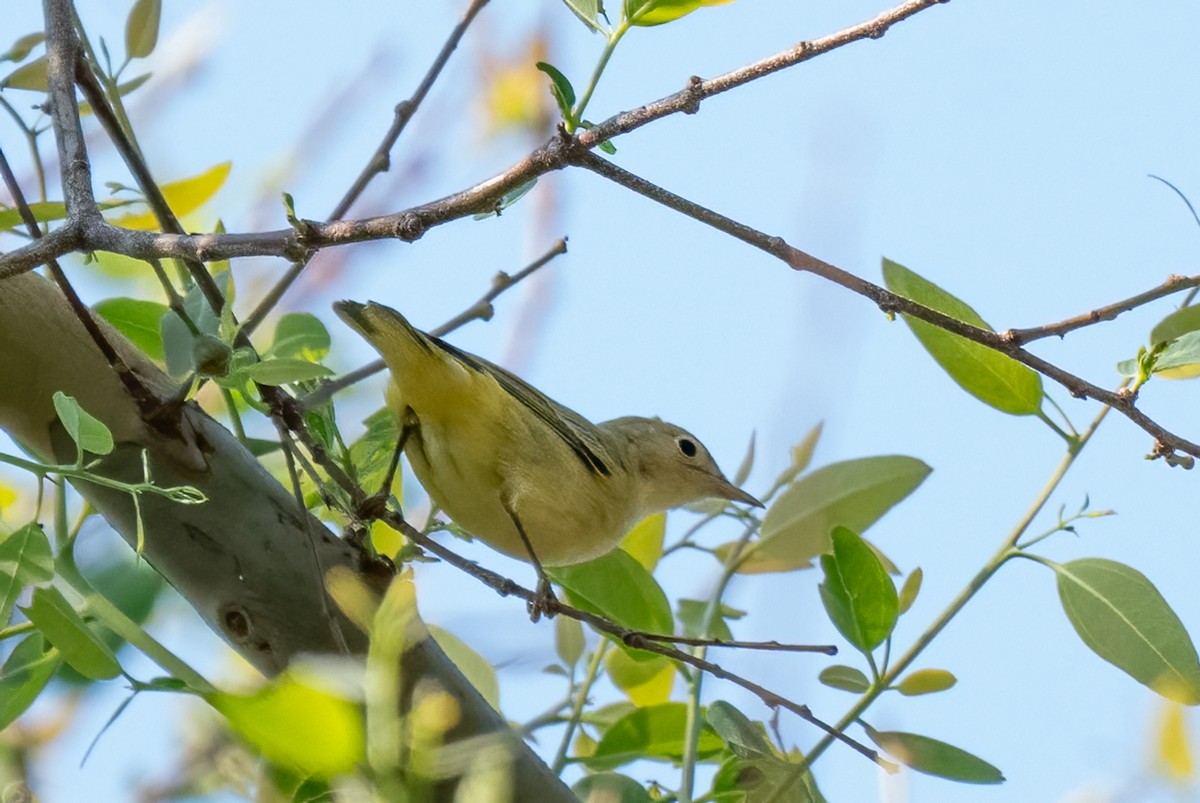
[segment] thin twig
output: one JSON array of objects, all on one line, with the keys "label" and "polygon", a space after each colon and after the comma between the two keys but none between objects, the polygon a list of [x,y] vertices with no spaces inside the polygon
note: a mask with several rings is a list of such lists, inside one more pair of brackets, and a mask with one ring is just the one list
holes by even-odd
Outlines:
[{"label": "thin twig", "polygon": [[1156,440],[1155,455],[1164,450],[1177,451],[1200,458],[1200,446],[1167,430],[1136,407],[1134,394],[1122,391],[1109,391],[1083,379],[1027,351],[1008,339],[1006,334],[976,327],[898,295],[796,248],[777,236],[772,236],[699,205],[626,171],[588,150],[576,150],[576,163],[631,190],[728,234],[778,258],[794,270],[809,272],[867,298],[888,314],[901,313],[930,323],[942,329],[1002,353],[1060,384],[1075,398],[1091,398],[1118,411],[1151,435]]},{"label": "thin twig", "polygon": [[[431,228],[470,215],[493,211],[498,198],[534,179],[567,166],[576,147],[589,148],[669,115],[695,112],[701,99],[724,92],[856,41],[881,37],[891,26],[945,0],[909,0],[865,22],[823,38],[799,44],[782,52],[710,80],[692,79],[684,90],[630,111],[620,113],[573,138],[562,131],[510,168],[469,188],[437,200],[388,215],[355,220],[339,220],[326,223],[306,221],[302,232],[290,228],[266,232],[186,235],[139,232],[122,229],[101,222],[88,231],[87,247],[137,258],[180,258],[209,261],[255,256],[280,256],[298,263],[308,258],[313,251],[332,246],[383,239],[413,242]],[[31,269],[45,262],[47,247],[33,251],[27,245],[0,257],[0,279]],[[49,253],[57,257],[71,250],[65,241],[56,244],[65,249]]]},{"label": "thin twig", "polygon": [[835,655],[839,652],[835,645],[810,645],[786,644],[775,641],[750,641],[728,640],[645,633],[638,631],[637,636],[646,640],[692,646],[700,646],[712,648],[730,648],[782,652],[818,653],[828,655]]},{"label": "thin twig", "polygon": [[390,153],[396,142],[436,81],[474,19],[489,0],[472,0],[463,16],[450,34],[412,96],[396,106],[392,124],[369,161],[343,197],[329,215],[329,220],[339,220],[343,217],[374,177],[388,170],[390,166]]},{"label": "thin twig", "polygon": [[1071,331],[1105,321],[1111,321],[1123,313],[1183,290],[1200,286],[1200,276],[1186,277],[1172,274],[1161,285],[1123,300],[1107,305],[1057,323],[1021,329],[1009,329],[1000,336],[1018,346],[1043,338],[1053,336],[1063,337]]}]

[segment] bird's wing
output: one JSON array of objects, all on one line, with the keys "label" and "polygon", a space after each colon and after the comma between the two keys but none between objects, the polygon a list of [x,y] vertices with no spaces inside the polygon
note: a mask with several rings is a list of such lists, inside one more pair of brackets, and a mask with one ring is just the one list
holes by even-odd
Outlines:
[{"label": "bird's wing", "polygon": [[603,476],[610,476],[611,472],[609,465],[614,459],[611,451],[604,446],[596,426],[577,413],[555,402],[514,374],[484,359],[461,350],[431,335],[425,334],[429,341],[443,349],[471,369],[493,376],[501,387],[527,409],[531,411],[565,442],[590,471]]}]

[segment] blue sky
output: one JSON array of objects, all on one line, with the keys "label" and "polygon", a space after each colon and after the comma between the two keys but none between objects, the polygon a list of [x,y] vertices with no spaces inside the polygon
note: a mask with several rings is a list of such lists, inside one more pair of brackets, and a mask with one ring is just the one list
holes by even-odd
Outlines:
[{"label": "blue sky", "polygon": [[[1181,201],[1150,172],[1199,197],[1196,6],[1186,1],[1120,6],[1028,2],[952,3],[922,13],[876,41],[858,43],[705,103],[699,115],[668,118],[619,141],[615,161],[631,171],[876,282],[882,256],[903,263],[967,301],[996,329],[1049,323],[1148,289],[1174,273],[1193,274],[1200,233]],[[659,414],[696,432],[731,472],[754,431],[760,448],[749,491],[766,489],[804,433],[825,422],[816,464],[878,454],[912,454],[935,469],[919,491],[872,529],[871,536],[902,568],[923,567],[926,587],[895,637],[905,647],[993,552],[1054,470],[1063,444],[1036,420],[1001,415],[958,390],[906,330],[863,300],[582,171],[556,175],[500,218],[445,225],[413,245],[382,243],[357,248],[344,266],[324,254],[289,303],[330,320],[341,369],[366,361],[371,352],[328,313],[335,297],[370,298],[398,307],[418,325],[434,326],[481,296],[495,270],[514,271],[560,236],[570,236],[570,252],[529,285],[502,298],[492,323],[470,325],[453,342],[513,367],[553,397],[597,420],[625,414]],[[149,107],[131,101],[150,163],[164,180],[190,175],[228,158],[235,162],[231,182],[206,212],[235,230],[284,225],[277,193],[291,191],[301,215],[318,218],[331,208],[387,127],[394,103],[410,93],[462,4],[362,2],[304,14],[288,3],[167,4],[161,59],[204,37],[210,48],[182,91]],[[870,711],[871,724],[944,738],[999,765],[1009,781],[1001,788],[964,787],[912,774],[884,785],[860,756],[833,749],[817,767],[822,789],[831,800],[1109,800],[1130,789],[1145,770],[1160,699],[1090,653],[1063,617],[1049,571],[1020,561],[1005,568],[933,645],[920,665],[948,668],[960,678],[954,690],[924,699],[885,699]],[[1098,555],[1132,564],[1151,578],[1193,632],[1200,632],[1200,598],[1194,586],[1194,475],[1143,459],[1151,439],[1119,416],[1111,416],[1033,530],[1049,528],[1059,504],[1118,511],[1047,543],[1044,552],[1056,561]],[[360,209],[388,211],[459,189],[510,165],[531,143],[517,136],[488,139],[473,99],[482,47],[511,54],[539,20],[556,33],[549,59],[580,86],[602,47],[560,4],[492,1],[398,149],[398,174],[377,181]],[[595,121],[679,89],[692,73],[708,77],[875,15],[886,3],[741,0],[657,29],[633,31],[617,53],[587,115]],[[506,668],[502,699],[513,720],[541,710],[551,629],[529,624],[522,609],[439,566],[421,568],[422,610]],[[179,738],[157,700],[139,700],[81,770],[81,752],[120,694],[88,707],[81,735],[61,747],[38,792],[50,803],[101,789],[109,800],[156,759],[119,746],[144,731]],[[804,642],[839,641],[820,608],[815,572],[739,581],[729,603],[750,611],[739,636]],[[1033,350],[1102,386],[1117,386],[1116,362],[1132,355],[1171,305],[1169,300]],[[740,654],[727,663],[835,720],[853,699],[815,683],[821,659]],[[1145,411],[1194,441],[1195,383],[1154,381],[1142,394]],[[173,621],[164,637],[218,675],[229,669],[215,641]],[[715,574],[704,563],[682,561],[664,580],[671,596],[702,595]],[[84,3],[84,18],[119,44],[124,12]],[[14,36],[39,26],[38,4],[23,1],[4,10]],[[1081,429],[1098,409],[1047,383],[1048,390]],[[245,289],[280,273],[280,264],[256,260],[235,268]],[[710,682],[707,689],[761,719],[767,712],[732,689]],[[783,733],[803,749],[816,740],[813,730],[784,716]],[[97,181],[126,179],[110,153],[95,156]],[[471,555],[524,578],[528,571],[481,548]],[[20,140],[5,121],[0,130],[6,153],[20,163]],[[366,392],[346,410],[369,413],[376,397]]]}]

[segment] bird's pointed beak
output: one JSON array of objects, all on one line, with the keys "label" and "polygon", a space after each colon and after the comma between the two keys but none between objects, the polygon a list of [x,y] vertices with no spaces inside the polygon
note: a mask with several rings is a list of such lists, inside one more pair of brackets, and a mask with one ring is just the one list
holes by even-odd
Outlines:
[{"label": "bird's pointed beak", "polygon": [[754,507],[765,508],[764,504],[756,498],[733,484],[726,479],[719,491],[719,496],[734,502],[744,503]]}]

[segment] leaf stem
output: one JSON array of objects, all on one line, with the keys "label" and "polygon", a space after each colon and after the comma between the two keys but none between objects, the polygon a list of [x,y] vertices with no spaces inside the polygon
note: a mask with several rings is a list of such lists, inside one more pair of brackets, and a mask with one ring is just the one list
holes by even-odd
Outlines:
[{"label": "leaf stem", "polygon": [[[1017,547],[1018,542],[1059,486],[1077,457],[1112,408],[1104,406],[1084,433],[1070,443],[1066,453],[1026,512],[1017,523],[997,551],[911,646],[850,709],[834,727],[838,732],[842,732],[856,721],[885,690],[911,665],[973,597],[1009,559],[1024,555]],[[803,770],[811,766],[833,742],[833,736],[825,735],[806,756],[805,763],[792,773],[792,783],[798,780]],[[785,799],[780,797],[792,784],[782,784],[768,803]]]},{"label": "leaf stem", "polygon": [[557,775],[561,774],[567,763],[567,754],[575,732],[582,718],[583,713],[592,686],[598,678],[601,665],[611,643],[602,637],[589,664],[584,678],[578,689],[571,713],[566,725],[566,729],[551,767],[552,771]]},{"label": "leaf stem", "polygon": [[612,31],[588,84],[572,112],[572,119],[567,121],[568,133],[573,133],[578,122],[582,121],[584,112],[617,45],[630,27],[629,20],[622,20],[620,24]]}]

